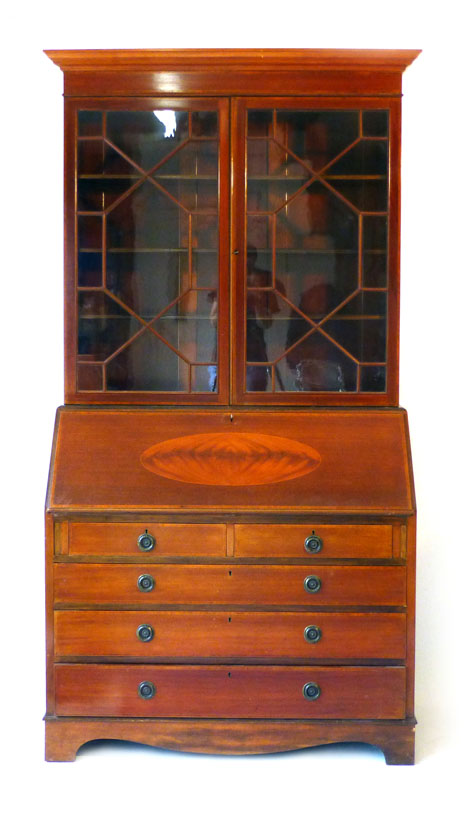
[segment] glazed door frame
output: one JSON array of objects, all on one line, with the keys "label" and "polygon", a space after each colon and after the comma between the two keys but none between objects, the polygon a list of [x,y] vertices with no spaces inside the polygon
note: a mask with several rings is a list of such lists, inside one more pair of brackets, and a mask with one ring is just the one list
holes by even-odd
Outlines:
[{"label": "glazed door frame", "polygon": [[[229,102],[227,98],[190,97],[178,98],[169,96],[144,98],[71,97],[65,98],[65,151],[64,184],[65,210],[65,403],[126,404],[182,404],[205,405],[227,404],[229,400],[229,254]],[[219,207],[218,264],[217,327],[217,392],[201,391],[111,390],[78,391],[77,376],[78,299],[77,295],[78,281],[77,256],[78,239],[77,228],[77,159],[78,111],[151,111],[158,110],[218,111],[218,201]],[[107,279],[102,279],[102,286],[94,289],[104,291]]]},{"label": "glazed door frame", "polygon": [[[399,269],[399,222],[401,102],[400,98],[380,97],[284,97],[240,97],[232,99],[231,120],[232,148],[232,248],[231,252],[232,266],[231,282],[232,298],[232,331],[236,338],[232,343],[232,402],[238,404],[277,405],[363,405],[392,406],[398,404]],[[247,320],[245,309],[246,295],[246,267],[247,245],[245,207],[247,196],[246,137],[246,113],[250,110],[277,109],[297,111],[316,110],[328,111],[389,110],[388,213],[389,220],[388,243],[388,293],[386,347],[387,383],[385,392],[275,391],[274,364],[272,368],[270,391],[246,392],[245,380]]]}]

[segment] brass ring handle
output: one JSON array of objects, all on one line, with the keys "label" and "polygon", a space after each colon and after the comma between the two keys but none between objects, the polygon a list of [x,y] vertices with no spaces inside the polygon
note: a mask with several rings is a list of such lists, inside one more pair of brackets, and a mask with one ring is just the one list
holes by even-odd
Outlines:
[{"label": "brass ring handle", "polygon": [[141,574],[138,578],[137,583],[138,589],[143,592],[149,592],[153,590],[155,586],[155,581],[153,577],[149,574]]},{"label": "brass ring handle", "polygon": [[138,689],[138,693],[141,698],[146,699],[150,699],[154,697],[156,693],[156,687],[152,682],[148,681],[144,681],[140,683]]},{"label": "brass ring handle", "polygon": [[317,643],[321,638],[322,634],[321,630],[318,626],[314,625],[310,625],[304,628],[304,636],[305,640],[309,643]]},{"label": "brass ring handle", "polygon": [[309,593],[317,593],[321,588],[321,579],[314,575],[308,575],[304,580],[304,589]]},{"label": "brass ring handle", "polygon": [[321,693],[320,687],[316,683],[312,682],[307,682],[303,687],[303,695],[306,700],[312,701],[318,699]]},{"label": "brass ring handle", "polygon": [[312,534],[306,537],[304,542],[304,546],[307,552],[312,553],[319,553],[323,546],[323,540],[319,536],[312,532]]},{"label": "brass ring handle", "polygon": [[136,634],[140,641],[145,642],[143,643],[149,642],[153,639],[154,635],[154,631],[151,625],[145,624],[140,624],[136,631]]},{"label": "brass ring handle", "polygon": [[137,545],[141,551],[146,552],[151,551],[155,547],[156,541],[154,536],[146,531],[140,535],[137,540]]}]

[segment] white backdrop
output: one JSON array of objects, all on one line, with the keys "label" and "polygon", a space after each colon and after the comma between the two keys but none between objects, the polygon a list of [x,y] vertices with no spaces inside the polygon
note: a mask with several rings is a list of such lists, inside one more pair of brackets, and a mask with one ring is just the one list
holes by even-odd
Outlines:
[{"label": "white backdrop", "polygon": [[[277,2],[238,0],[232,6],[211,0],[162,2],[103,0],[18,2],[1,15],[2,79],[0,149],[2,386],[1,413],[4,493],[2,546],[3,662],[2,767],[6,769],[1,796],[12,790],[7,811],[25,810],[47,797],[50,811],[157,809],[231,810],[337,808],[343,803],[349,811],[410,810],[429,801],[451,803],[448,791],[464,789],[465,726],[468,721],[467,656],[469,537],[467,511],[469,485],[467,408],[469,393],[468,329],[470,205],[467,27],[463,2],[356,0]],[[423,48],[423,52],[404,77],[402,217],[401,404],[409,410],[419,516],[418,552],[417,703],[417,766],[385,767],[381,753],[367,746],[338,746],[269,757],[235,758],[182,755],[129,745],[88,746],[73,765],[43,763],[44,660],[42,515],[55,408],[63,402],[62,286],[62,74],[42,53],[43,48],[229,47],[307,47]]]}]

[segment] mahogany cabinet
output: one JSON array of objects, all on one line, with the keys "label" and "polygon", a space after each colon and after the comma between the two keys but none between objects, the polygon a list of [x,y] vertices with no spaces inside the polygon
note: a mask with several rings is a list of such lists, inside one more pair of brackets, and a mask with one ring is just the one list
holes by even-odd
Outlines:
[{"label": "mahogany cabinet", "polygon": [[65,71],[65,406],[58,409],[46,509],[47,571],[47,666],[46,759],[73,760],[80,745],[92,739],[126,739],[176,749],[216,753],[264,753],[343,741],[365,741],[381,747],[389,764],[414,761],[414,626],[415,506],[406,413],[398,405],[399,235],[401,74],[419,51],[48,51],[48,56]]}]

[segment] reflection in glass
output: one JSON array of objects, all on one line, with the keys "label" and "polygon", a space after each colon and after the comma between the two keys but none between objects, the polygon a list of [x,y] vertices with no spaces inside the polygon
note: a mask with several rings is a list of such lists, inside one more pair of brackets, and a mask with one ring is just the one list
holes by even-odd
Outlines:
[{"label": "reflection in glass", "polygon": [[353,356],[359,361],[372,362],[384,362],[386,354],[386,295],[381,292],[360,292],[323,324],[324,330]]},{"label": "reflection in glass", "polygon": [[[141,168],[148,170],[155,166],[172,152],[181,143],[188,138],[188,129],[189,119],[187,111],[170,111],[174,114],[176,125],[170,138],[167,134],[168,125],[157,118],[156,114],[164,111],[111,111],[107,111],[106,116],[107,138]],[[165,121],[167,116],[169,111],[165,111]]]},{"label": "reflection in glass", "polygon": [[78,334],[77,349],[79,360],[96,361],[104,361],[116,351],[131,336],[137,332],[141,325],[138,320],[133,317],[121,306],[103,292],[99,291],[79,292],[78,301]]},{"label": "reflection in glass", "polygon": [[[278,366],[282,387],[286,391],[355,391],[357,384],[357,365],[337,347],[326,338],[318,332],[314,332],[298,345],[288,352],[286,356]],[[280,389],[279,384],[276,389]]]},{"label": "reflection in glass", "polygon": [[286,145],[304,164],[316,171],[320,171],[336,156],[355,141],[359,134],[359,114],[355,111],[293,111],[277,110],[277,116],[276,137],[279,142]]},{"label": "reflection in glass", "polygon": [[386,392],[386,366],[368,366],[363,368],[362,366],[360,380],[360,389],[364,392]]},{"label": "reflection in glass", "polygon": [[382,135],[388,131],[388,111],[249,110],[247,117],[247,191],[246,384],[248,391],[355,391],[364,386],[364,391],[380,391],[385,378],[384,367],[374,367],[375,378],[360,364],[383,364],[386,360],[386,292],[361,290],[387,288],[387,216],[368,213],[388,211],[388,142]]},{"label": "reflection in glass", "polygon": [[213,356],[216,339],[217,316],[214,314],[213,305],[216,295],[216,291],[204,292],[190,291],[157,319],[152,322],[152,326],[169,344],[178,349],[181,354],[191,362],[208,363],[215,360]]},{"label": "reflection in glass", "polygon": [[107,389],[112,390],[163,391],[189,391],[189,366],[164,343],[149,330],[146,330],[112,360],[107,366]]},{"label": "reflection in glass", "polygon": [[[79,325],[77,383],[79,391],[116,391],[217,392],[218,189],[218,112],[159,109],[152,111],[80,111],[78,118],[80,136],[77,145],[77,211],[78,237]],[[83,288],[101,288],[94,292]]]},{"label": "reflection in glass", "polygon": [[78,112],[77,120],[78,118],[78,133],[79,137],[88,136],[98,136],[102,135],[102,127],[103,115],[101,111],[91,110],[82,110]]},{"label": "reflection in glass", "polygon": [[371,110],[362,112],[362,128],[364,136],[373,137],[387,137],[389,133],[389,115],[388,110]]}]

